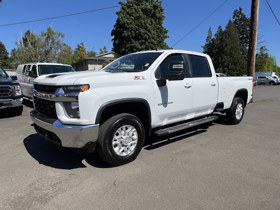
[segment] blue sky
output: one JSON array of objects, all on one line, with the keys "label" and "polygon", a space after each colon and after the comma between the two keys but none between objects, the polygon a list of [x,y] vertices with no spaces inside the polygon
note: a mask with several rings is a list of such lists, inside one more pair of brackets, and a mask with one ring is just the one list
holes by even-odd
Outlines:
[{"label": "blue sky", "polygon": [[[219,25],[224,28],[228,21],[232,16],[234,10],[241,7],[246,15],[250,17],[251,0],[229,0],[212,16],[189,35],[175,46],[173,45],[177,42],[202,21],[206,17],[220,5],[225,1],[223,0],[162,0],[165,16],[164,26],[168,31],[169,38],[165,42],[170,46],[174,46],[174,48],[202,52],[201,46],[204,45],[209,27],[211,27],[214,35]],[[64,42],[69,45],[74,49],[81,41],[85,44],[87,51],[93,50],[99,53],[99,49],[106,46],[109,51],[112,47],[112,41],[111,33],[117,17],[115,13],[120,8],[114,8],[106,10],[75,16],[68,17],[60,19],[54,19],[40,22],[28,23],[3,27],[0,26],[0,39],[4,44],[9,52],[11,49],[16,47],[15,44],[26,31],[30,30],[38,35],[41,31],[45,31],[48,26],[52,26],[54,30],[65,34]],[[0,6],[0,25],[18,22],[51,17],[80,12],[108,7],[118,5],[119,1],[113,0],[96,1],[94,0],[50,0],[46,1],[30,0],[3,0]],[[280,51],[279,47],[280,27],[268,7],[265,0],[260,0],[259,25],[259,41],[269,49],[269,53],[276,57],[278,65],[280,65]],[[280,20],[280,1],[276,0],[268,0],[277,16]]]}]

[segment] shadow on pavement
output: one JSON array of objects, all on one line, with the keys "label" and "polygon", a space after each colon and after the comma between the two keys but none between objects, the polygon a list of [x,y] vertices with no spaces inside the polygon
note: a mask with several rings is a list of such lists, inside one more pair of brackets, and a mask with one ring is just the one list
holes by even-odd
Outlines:
[{"label": "shadow on pavement", "polygon": [[54,168],[61,169],[69,169],[83,168],[87,167],[81,162],[84,160],[89,164],[95,167],[100,168],[110,168],[104,161],[100,159],[96,153],[78,153],[66,148],[60,147],[53,144],[47,141],[37,134],[33,134],[25,138],[23,142],[26,149],[31,156],[41,164]]}]

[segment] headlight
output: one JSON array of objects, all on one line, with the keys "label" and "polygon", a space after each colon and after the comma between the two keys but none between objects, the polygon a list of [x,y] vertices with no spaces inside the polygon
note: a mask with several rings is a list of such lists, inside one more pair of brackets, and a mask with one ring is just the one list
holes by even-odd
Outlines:
[{"label": "headlight", "polygon": [[72,93],[83,92],[89,89],[91,87],[87,84],[83,85],[78,85],[68,86],[64,86],[62,87],[64,92],[67,93]]},{"label": "headlight", "polygon": [[22,91],[20,85],[14,85],[14,95],[17,96],[21,96],[22,95]]}]

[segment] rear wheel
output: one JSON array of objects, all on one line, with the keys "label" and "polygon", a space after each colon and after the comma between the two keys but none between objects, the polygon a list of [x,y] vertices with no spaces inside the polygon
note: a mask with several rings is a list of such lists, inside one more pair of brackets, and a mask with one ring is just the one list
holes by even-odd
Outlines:
[{"label": "rear wheel", "polygon": [[241,121],[244,115],[244,110],[245,108],[243,99],[242,99],[239,97],[234,98],[234,99],[230,108],[226,113],[226,117],[229,124],[239,124]]},{"label": "rear wheel", "polygon": [[127,113],[122,113],[124,114],[119,114],[110,118],[103,123],[100,128],[97,151],[100,157],[106,162],[114,166],[121,165],[128,163],[136,159],[141,150],[143,146],[145,135],[145,131],[141,121],[135,116]]},{"label": "rear wheel", "polygon": [[274,82],[270,81],[269,84],[271,86],[275,84]]}]

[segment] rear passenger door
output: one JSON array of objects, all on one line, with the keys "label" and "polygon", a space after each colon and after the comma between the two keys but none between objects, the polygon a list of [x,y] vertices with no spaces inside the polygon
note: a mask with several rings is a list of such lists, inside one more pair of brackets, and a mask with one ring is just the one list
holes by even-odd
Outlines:
[{"label": "rear passenger door", "polygon": [[193,110],[196,118],[197,117],[205,115],[210,114],[213,112],[213,111],[217,103],[218,91],[218,85],[216,75],[212,74],[207,58],[203,56],[189,54],[188,56],[190,65],[191,67],[192,81],[193,99]]}]

